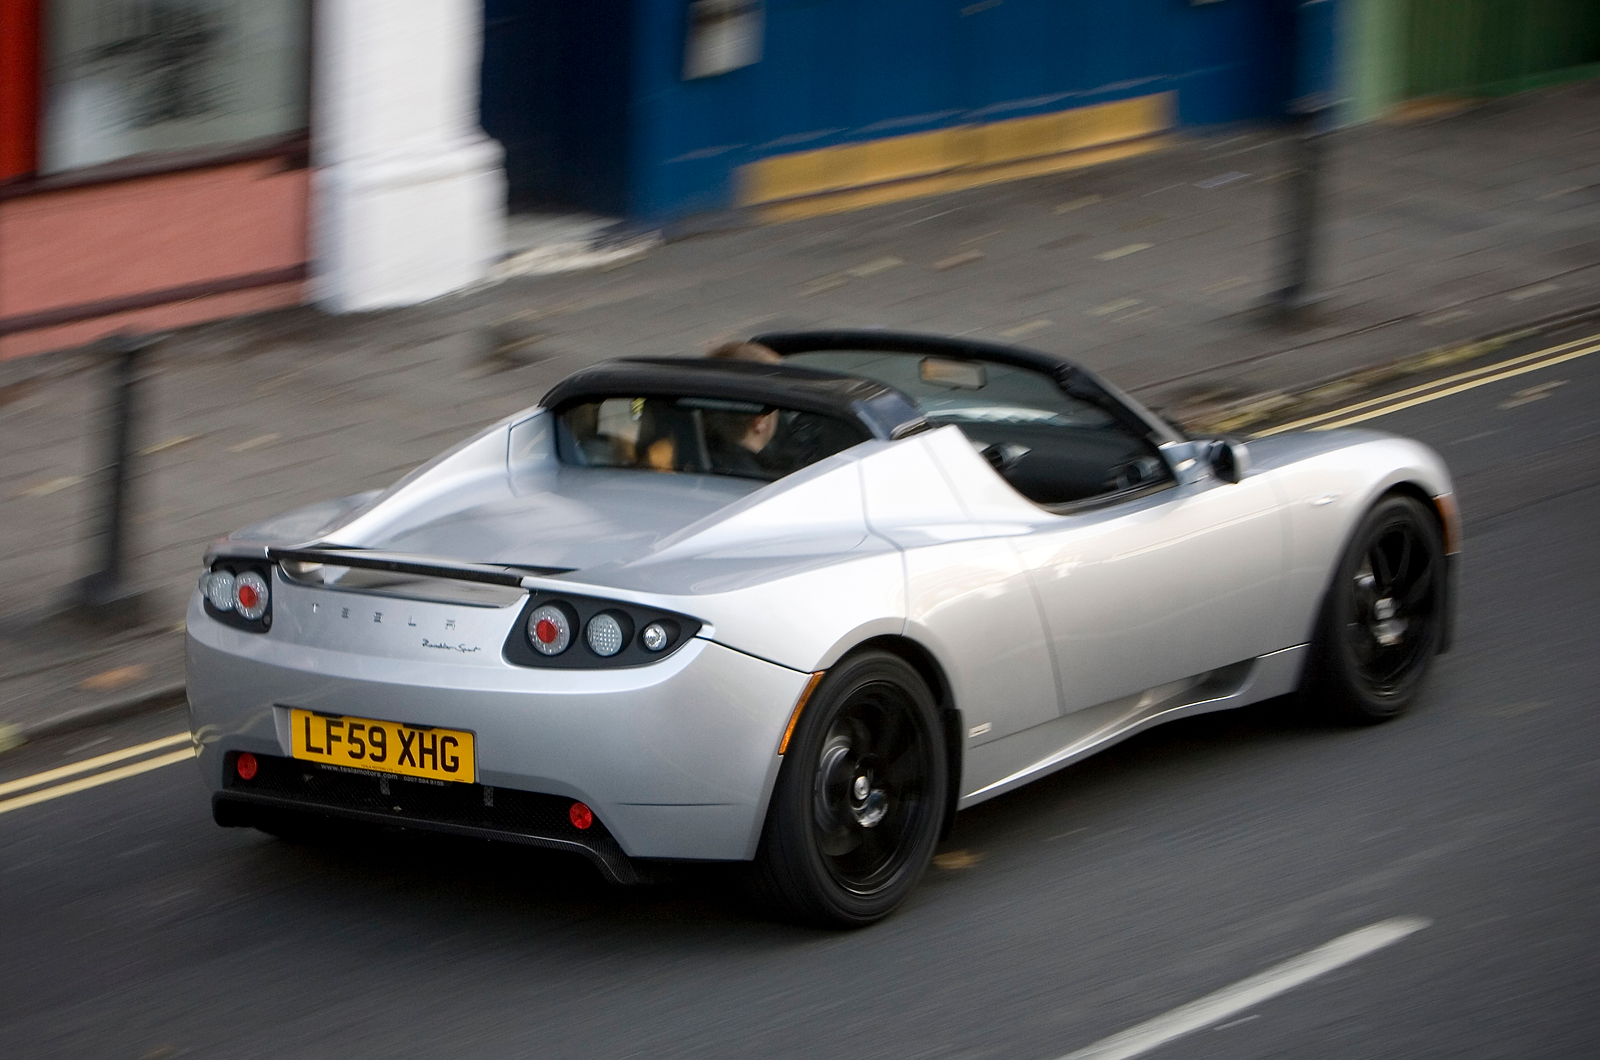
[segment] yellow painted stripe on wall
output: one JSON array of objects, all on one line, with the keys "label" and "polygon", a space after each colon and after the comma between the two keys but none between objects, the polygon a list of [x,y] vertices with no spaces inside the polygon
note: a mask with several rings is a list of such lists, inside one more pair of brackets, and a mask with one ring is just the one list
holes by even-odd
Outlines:
[{"label": "yellow painted stripe on wall", "polygon": [[790,201],[826,195],[834,202],[834,210],[860,208],[846,201],[867,205],[1081,166],[1095,163],[1057,159],[1061,156],[1155,136],[1174,127],[1175,93],[1168,92],[1034,116],[966,126],[780,155],[744,166],[739,177],[739,205],[775,204],[764,213],[792,214]]},{"label": "yellow painted stripe on wall", "polygon": [[925,178],[905,180],[814,195],[756,207],[756,216],[762,223],[778,223],[843,212],[916,198],[938,195],[984,185],[1079,169],[1163,150],[1173,142],[1171,137],[1147,137],[1135,141],[998,166],[968,169]]}]

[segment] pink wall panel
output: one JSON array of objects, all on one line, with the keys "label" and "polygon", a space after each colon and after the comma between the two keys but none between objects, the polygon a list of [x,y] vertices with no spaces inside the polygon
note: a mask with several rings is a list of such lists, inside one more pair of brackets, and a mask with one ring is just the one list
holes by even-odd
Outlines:
[{"label": "pink wall panel", "polygon": [[270,159],[21,197],[0,202],[0,316],[14,316],[299,265],[307,260],[307,208],[309,169],[286,169],[282,160]]},{"label": "pink wall panel", "polygon": [[134,332],[154,332],[197,323],[298,305],[304,301],[304,283],[293,282],[232,292],[101,317],[92,320],[0,336],[0,360],[79,346],[125,329]]}]

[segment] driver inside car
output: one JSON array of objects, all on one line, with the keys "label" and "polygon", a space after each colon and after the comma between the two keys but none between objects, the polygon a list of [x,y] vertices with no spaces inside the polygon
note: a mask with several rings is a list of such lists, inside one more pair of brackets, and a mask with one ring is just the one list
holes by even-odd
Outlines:
[{"label": "driver inside car", "polygon": [[762,413],[710,411],[704,415],[704,428],[707,447],[713,468],[719,472],[763,478],[772,477],[771,470],[760,460],[760,454],[771,442],[779,425],[779,413],[775,408]]}]

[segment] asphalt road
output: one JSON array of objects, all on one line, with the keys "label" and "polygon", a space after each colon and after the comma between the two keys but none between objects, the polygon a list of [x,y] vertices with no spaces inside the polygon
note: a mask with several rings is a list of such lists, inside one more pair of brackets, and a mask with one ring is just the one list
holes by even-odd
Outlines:
[{"label": "asphalt road", "polygon": [[[774,924],[747,910],[723,873],[706,873],[662,889],[608,889],[581,861],[445,838],[387,838],[312,849],[213,825],[198,776],[183,762],[0,814],[0,1056],[21,1057],[164,1057],[979,1058],[1054,1060],[1367,925],[1403,916],[1432,922],[1403,940],[1148,1053],[1173,1058],[1571,1057],[1592,1055],[1600,1030],[1600,678],[1600,570],[1594,561],[1600,521],[1600,353],[1486,385],[1370,421],[1437,446],[1458,473],[1466,533],[1459,636],[1416,710],[1392,724],[1352,731],[1309,723],[1290,700],[1172,724],[961,816],[942,858],[902,912],[869,931],[837,935]],[[183,715],[170,712],[0,755],[0,783],[180,731]],[[1582,335],[1542,336],[1526,350]]]}]

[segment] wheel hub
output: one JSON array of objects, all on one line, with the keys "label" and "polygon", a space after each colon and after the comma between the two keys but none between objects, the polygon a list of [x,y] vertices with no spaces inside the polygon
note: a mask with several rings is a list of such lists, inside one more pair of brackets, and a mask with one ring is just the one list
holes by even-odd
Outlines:
[{"label": "wheel hub", "polygon": [[853,782],[851,791],[850,812],[858,824],[864,828],[872,828],[879,824],[888,812],[889,802],[887,793],[883,788],[874,786],[868,773],[860,773]]},{"label": "wheel hub", "polygon": [[1370,625],[1375,640],[1384,647],[1393,647],[1402,640],[1408,625],[1405,619],[1397,617],[1398,605],[1394,600],[1384,597],[1375,601],[1372,609],[1374,622]]},{"label": "wheel hub", "polygon": [[[819,771],[818,812],[819,822],[834,821],[844,825],[852,820],[857,827],[869,829],[878,826],[887,815],[890,807],[888,791],[878,781],[871,766],[856,755],[850,741],[837,737],[825,747]],[[841,794],[845,797],[839,800],[832,792]],[[849,777],[848,783],[840,783]]]}]

